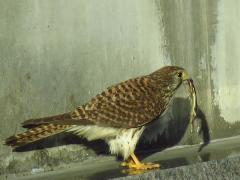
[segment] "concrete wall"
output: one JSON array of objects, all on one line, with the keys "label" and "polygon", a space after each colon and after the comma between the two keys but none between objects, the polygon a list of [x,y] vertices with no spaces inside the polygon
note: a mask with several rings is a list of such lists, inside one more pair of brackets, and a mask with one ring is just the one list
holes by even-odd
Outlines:
[{"label": "concrete wall", "polygon": [[189,0],[185,1],[163,1],[158,1],[158,6],[163,15],[164,32],[164,36],[166,40],[167,53],[170,57],[172,64],[176,64],[184,67],[190,71],[197,87],[199,104],[201,108],[206,114],[210,126],[210,130],[212,138],[217,138],[234,135],[240,133],[240,116],[239,79],[238,77],[240,57],[239,45],[240,39],[238,34],[240,25],[238,8],[240,7],[240,3],[236,0],[224,1],[217,0],[209,1],[205,0],[199,1],[193,1]]},{"label": "concrete wall", "polygon": [[217,8],[219,16],[217,17],[218,23],[216,28],[218,29],[216,33],[216,40],[212,48],[211,54],[213,58],[211,64],[213,68],[212,75],[213,84],[214,88],[215,105],[218,105],[220,110],[220,115],[228,122],[232,123],[240,121],[240,80],[239,76],[240,68],[240,40],[239,36],[240,30],[240,22],[239,24],[240,12],[236,9],[240,7],[240,2],[236,0],[226,1],[222,0],[219,4]]},{"label": "concrete wall", "polygon": [[[114,83],[122,81],[135,76],[148,73],[155,70],[163,65],[164,57],[160,51],[163,41],[159,29],[158,18],[154,1],[144,1],[140,3],[136,1],[81,1],[76,0],[66,3],[66,1],[46,1],[1,1],[0,20],[0,76],[1,80],[0,97],[1,116],[0,127],[0,138],[2,139],[14,133],[21,131],[20,123],[26,119],[54,114],[72,110],[80,104],[85,102],[93,96],[105,88]],[[0,150],[4,147],[0,144]]]},{"label": "concrete wall", "polygon": [[[149,73],[165,65],[177,65],[185,67],[191,74],[197,87],[200,108],[205,112],[210,125],[211,133],[213,138],[225,137],[240,134],[240,100],[239,95],[240,82],[238,76],[240,68],[239,34],[240,30],[239,12],[240,4],[238,0],[214,0],[210,1],[206,0],[199,1],[183,0],[178,1],[170,0],[146,0],[142,1],[134,0],[130,1],[126,0],[113,1],[107,0],[97,1],[74,0],[67,2],[62,0],[16,1],[8,1],[0,0],[0,101],[0,138],[3,139],[12,134],[21,131],[20,123],[26,119],[54,114],[72,110],[76,106],[86,101],[104,88],[114,83],[139,75]],[[10,149],[0,144],[0,153],[5,153]]]}]

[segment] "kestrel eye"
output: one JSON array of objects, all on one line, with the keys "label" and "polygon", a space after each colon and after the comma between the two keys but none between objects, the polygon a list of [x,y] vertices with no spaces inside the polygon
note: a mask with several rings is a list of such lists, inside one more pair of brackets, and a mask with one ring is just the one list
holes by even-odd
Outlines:
[{"label": "kestrel eye", "polygon": [[180,72],[176,75],[179,77],[182,77],[182,72]]}]

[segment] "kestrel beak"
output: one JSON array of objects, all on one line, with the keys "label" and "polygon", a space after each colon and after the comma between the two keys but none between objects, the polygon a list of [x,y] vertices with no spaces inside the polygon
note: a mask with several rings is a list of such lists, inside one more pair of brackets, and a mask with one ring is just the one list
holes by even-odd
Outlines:
[{"label": "kestrel beak", "polygon": [[182,78],[181,76],[182,81],[190,80],[191,79],[189,75],[185,70],[183,73],[182,71]]}]

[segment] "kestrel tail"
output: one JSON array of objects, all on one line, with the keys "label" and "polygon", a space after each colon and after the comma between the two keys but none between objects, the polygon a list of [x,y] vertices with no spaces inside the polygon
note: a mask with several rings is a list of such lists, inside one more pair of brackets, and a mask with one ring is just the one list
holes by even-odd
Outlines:
[{"label": "kestrel tail", "polygon": [[74,111],[55,116],[28,120],[22,123],[24,128],[28,128],[26,132],[12,136],[6,139],[6,144],[14,147],[18,147],[62,132],[70,132],[85,138],[90,141],[100,139],[104,139],[109,146],[111,154],[121,155],[126,162],[122,164],[122,165],[132,169],[142,170],[158,168],[159,164],[146,163],[146,164],[141,163],[134,154],[135,147],[143,131],[147,125],[162,115],[167,108],[170,101],[178,88],[185,80],[189,80],[188,74],[183,68],[174,66],[166,66],[148,75],[143,76],[131,79],[108,88],[104,91],[93,98],[87,103],[78,107]]}]

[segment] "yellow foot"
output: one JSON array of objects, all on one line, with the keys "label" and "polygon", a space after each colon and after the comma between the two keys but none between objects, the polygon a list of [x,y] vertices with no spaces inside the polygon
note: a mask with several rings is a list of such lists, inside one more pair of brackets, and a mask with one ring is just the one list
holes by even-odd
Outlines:
[{"label": "yellow foot", "polygon": [[121,165],[128,168],[129,169],[123,170],[123,173],[126,173],[132,175],[136,174],[140,174],[146,172],[146,171],[158,168],[160,168],[160,164],[148,163],[141,163],[134,154],[131,154],[130,158],[126,161],[128,162],[123,162]]},{"label": "yellow foot", "polygon": [[142,163],[138,164],[132,163],[125,162],[124,161],[121,165],[129,168],[127,169],[122,170],[122,173],[130,175],[135,175],[145,173],[145,172],[153,169],[160,168],[160,165],[159,164],[149,163]]},{"label": "yellow foot", "polygon": [[120,165],[130,168],[128,169],[144,170],[149,170],[153,169],[160,168],[160,164],[148,163],[137,163],[137,164],[133,162],[124,162]]}]

